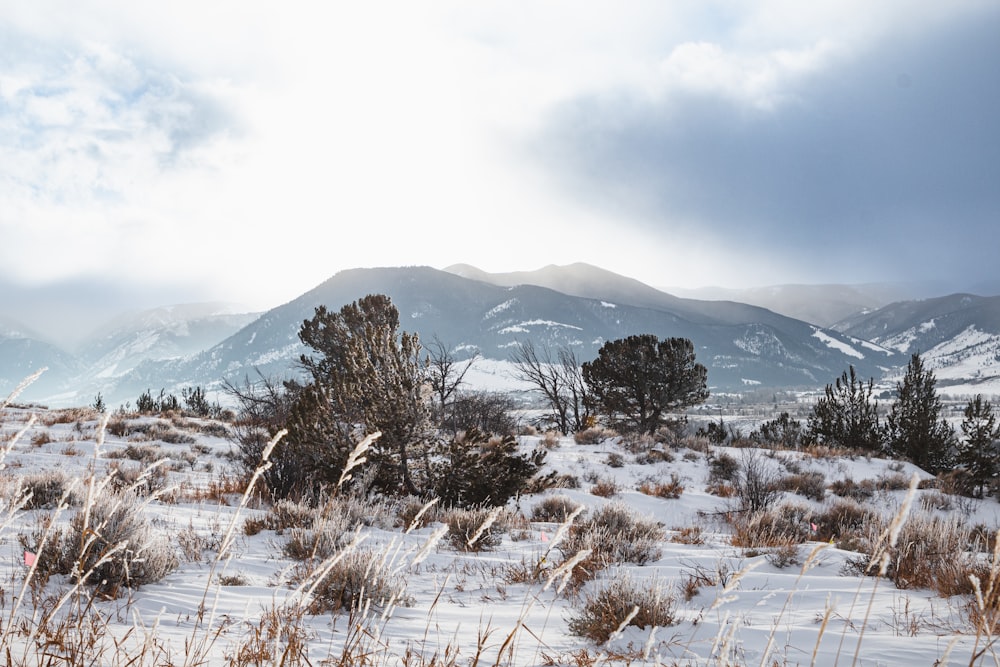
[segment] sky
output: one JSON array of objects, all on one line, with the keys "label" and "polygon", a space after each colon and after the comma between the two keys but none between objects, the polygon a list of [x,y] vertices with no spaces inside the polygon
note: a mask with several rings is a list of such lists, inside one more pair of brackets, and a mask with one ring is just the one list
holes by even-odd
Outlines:
[{"label": "sky", "polygon": [[226,300],[262,310],[289,301],[344,268],[468,263],[497,273],[584,261],[659,286],[732,286],[949,280],[962,289],[1000,283],[995,257],[1000,234],[1000,1],[964,0],[942,3],[766,0],[755,2],[444,2],[59,2],[0,4],[0,295],[0,314],[59,308],[92,313],[193,301]]}]

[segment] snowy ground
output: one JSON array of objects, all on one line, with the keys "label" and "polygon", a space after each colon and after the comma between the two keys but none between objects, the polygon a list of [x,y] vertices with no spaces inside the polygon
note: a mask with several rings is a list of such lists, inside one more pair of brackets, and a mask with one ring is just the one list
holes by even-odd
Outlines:
[{"label": "snowy ground", "polygon": [[[408,605],[370,609],[365,618],[336,614],[304,615],[309,664],[355,664],[359,657],[337,661],[347,646],[366,646],[368,664],[475,664],[522,665],[656,664],[671,665],[894,665],[969,664],[977,639],[969,615],[970,596],[943,597],[928,589],[897,590],[888,580],[847,573],[844,564],[858,555],[827,543],[806,541],[797,547],[797,564],[779,568],[767,554],[731,546],[731,527],[720,517],[735,501],[708,493],[709,458],[726,452],[739,459],[742,450],[714,448],[708,453],[680,447],[670,450],[670,461],[647,462],[614,440],[587,446],[562,437],[548,453],[547,468],[577,477],[580,488],[560,488],[513,500],[508,507],[523,519],[506,527],[498,547],[477,553],[460,552],[439,537],[443,525],[436,522],[405,534],[401,526],[362,527],[355,549],[382,552],[390,568],[405,578]],[[11,446],[0,481],[0,495],[9,506],[18,478],[51,469],[85,479],[89,467],[102,471],[116,452],[141,443],[169,454],[171,492],[145,506],[156,528],[169,536],[181,563],[166,578],[109,600],[95,599],[89,613],[99,614],[104,654],[95,664],[126,664],[122,654],[141,655],[135,664],[272,664],[238,656],[259,635],[268,612],[300,599],[290,582],[298,562],[285,556],[282,547],[290,536],[269,529],[247,536],[243,522],[267,515],[265,506],[238,507],[240,495],[208,492],[229,477],[231,445],[225,438],[199,431],[200,421],[188,420],[173,427],[195,439],[178,444],[109,435],[95,457],[97,415],[80,413],[59,424],[56,413],[11,408],[4,413],[0,435],[8,443],[34,411],[41,418]],[[550,577],[557,564],[559,523],[529,521],[535,505],[550,495],[567,496],[592,511],[608,503],[620,503],[663,524],[667,532],[658,557],[643,565],[623,564],[611,567],[576,592],[557,592],[562,579]],[[15,664],[62,664],[67,645],[30,648],[26,634],[13,629],[27,626],[72,586],[65,577],[54,576],[43,590],[21,589],[28,573],[19,534],[32,532],[53,508],[14,511],[0,535],[0,627]],[[588,595],[622,572],[648,588],[662,587],[675,597],[675,624],[657,628],[628,627],[603,646],[569,633],[568,626]],[[819,471],[828,480],[872,480],[927,475],[907,465],[878,459],[814,458],[793,451],[761,456],[773,470]],[[952,510],[936,510],[918,497],[933,492],[919,489],[911,512],[943,512],[970,526],[980,524],[994,532],[1000,524],[1000,504],[992,500],[954,502]],[[684,488],[679,498],[663,499],[638,492],[641,482],[670,480],[675,474]],[[879,491],[869,502],[890,516],[898,511],[907,490]],[[830,491],[822,502],[786,493],[782,500],[820,509],[833,500]],[[590,492],[599,481],[619,489],[609,499]],[[677,540],[693,529],[701,530],[703,544],[687,544]],[[681,594],[685,581],[704,580],[689,601]],[[542,436],[522,436],[526,450],[541,444]],[[216,557],[228,534],[235,539],[222,560]],[[518,571],[538,569],[540,577],[527,580],[515,576]],[[988,650],[976,664],[997,664],[996,656]],[[58,517],[65,522],[78,510],[70,507]]]}]

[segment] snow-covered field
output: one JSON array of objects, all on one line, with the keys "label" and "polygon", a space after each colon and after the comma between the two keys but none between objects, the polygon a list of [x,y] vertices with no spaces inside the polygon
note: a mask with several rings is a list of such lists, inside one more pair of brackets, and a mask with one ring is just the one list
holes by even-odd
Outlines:
[{"label": "snow-covered field", "polygon": [[[627,446],[616,438],[585,445],[566,437],[521,436],[525,450],[548,443],[546,468],[577,480],[578,488],[555,488],[512,500],[494,525],[498,544],[480,551],[462,551],[445,534],[444,514],[427,511],[436,520],[407,532],[391,502],[371,511],[354,531],[348,530],[337,552],[375,555],[380,568],[406,586],[396,604],[374,604],[362,612],[311,613],[303,562],[288,555],[287,543],[303,533],[267,528],[270,504],[252,499],[243,507],[233,480],[232,446],[217,425],[194,419],[134,418],[99,445],[98,415],[90,411],[51,411],[22,408],[4,410],[0,436],[8,447],[0,484],[6,519],[0,538],[0,638],[8,664],[278,664],[282,664],[517,665],[869,665],[996,664],[990,636],[978,635],[972,595],[943,596],[927,588],[899,589],[889,579],[861,576],[850,566],[860,555],[839,547],[841,540],[819,541],[827,529],[813,520],[840,499],[829,488],[821,501],[784,491],[776,502],[797,507],[806,537],[787,548],[733,546],[733,525],[724,518],[737,504],[709,483],[713,463],[728,455],[741,463],[751,450],[715,447],[690,439],[689,446]],[[61,511],[51,504],[35,509],[15,508],[18,485],[46,471],[78,480],[78,499],[107,477],[108,464],[139,470],[141,452],[163,457],[162,491],[138,509],[169,542],[179,565],[163,579],[108,598],[92,596],[89,588],[75,588],[67,575],[53,575],[43,587],[24,561],[48,518],[62,525],[88,505],[80,500]],[[1000,503],[951,497],[933,489],[902,489],[913,476],[930,477],[908,465],[885,460],[760,451],[754,460],[773,476],[821,474],[826,483],[873,480],[868,508],[915,522],[933,514],[994,533],[1000,524]],[[646,563],[614,563],[577,587],[569,582],[587,577],[564,566],[576,554],[564,553],[569,523],[533,520],[536,506],[554,496],[584,507],[577,524],[609,504],[662,524],[663,533]],[[569,631],[590,598],[614,580],[671,598],[671,622],[660,627],[625,625],[603,645]],[[662,498],[640,492],[641,485],[671,484],[676,497]],[[911,505],[905,515],[898,514],[909,494]]]}]

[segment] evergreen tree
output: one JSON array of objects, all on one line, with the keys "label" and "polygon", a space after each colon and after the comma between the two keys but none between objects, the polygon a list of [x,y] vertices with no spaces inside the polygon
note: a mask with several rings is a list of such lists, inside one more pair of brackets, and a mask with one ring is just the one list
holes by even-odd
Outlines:
[{"label": "evergreen tree", "polygon": [[807,442],[829,446],[874,451],[881,447],[882,433],[877,410],[877,401],[873,400],[873,378],[865,383],[858,378],[852,364],[833,385],[826,385],[824,396],[817,403],[808,419],[805,437]]},{"label": "evergreen tree", "polygon": [[619,420],[624,428],[652,434],[664,423],[664,414],[704,402],[708,397],[706,367],[695,361],[694,346],[690,340],[683,338],[669,338],[662,341],[650,333],[607,342],[600,348],[597,359],[582,364],[582,377],[589,391],[589,400],[612,421]]},{"label": "evergreen tree", "polygon": [[887,418],[887,444],[890,451],[899,456],[904,457],[923,469],[934,474],[944,471],[951,464],[956,440],[954,429],[941,417],[942,405],[935,388],[936,379],[932,371],[925,368],[919,354],[913,354],[902,381],[897,384],[897,400],[893,405]]},{"label": "evergreen tree", "polygon": [[[430,406],[425,368],[417,335],[399,331],[399,313],[386,295],[369,295],[332,313],[323,306],[317,307],[313,318],[303,322],[299,335],[302,342],[316,352],[317,356],[302,355],[301,364],[311,375],[313,384],[322,387],[323,406],[333,416],[325,422],[339,427],[323,431],[331,438],[342,437],[350,430],[349,441],[330,445],[339,452],[368,433],[379,431],[383,434],[375,443],[367,460],[377,468],[374,483],[381,491],[416,494],[420,492],[412,470],[414,462],[420,460],[428,439]],[[359,426],[365,433],[356,433]]]},{"label": "evergreen tree", "polygon": [[1000,449],[997,444],[1000,439],[1000,429],[990,403],[983,400],[981,395],[977,395],[966,406],[961,427],[964,438],[958,445],[957,456],[957,463],[969,473],[977,497],[981,498],[987,485],[995,479],[1000,471]]}]

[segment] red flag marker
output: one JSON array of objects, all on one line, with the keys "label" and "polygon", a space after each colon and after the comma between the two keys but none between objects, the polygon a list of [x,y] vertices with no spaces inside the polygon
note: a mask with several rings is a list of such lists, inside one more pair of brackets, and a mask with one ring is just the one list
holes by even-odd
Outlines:
[{"label": "red flag marker", "polygon": [[35,564],[37,556],[33,553],[29,551],[25,550],[24,553],[24,562],[26,566],[31,567]]}]

